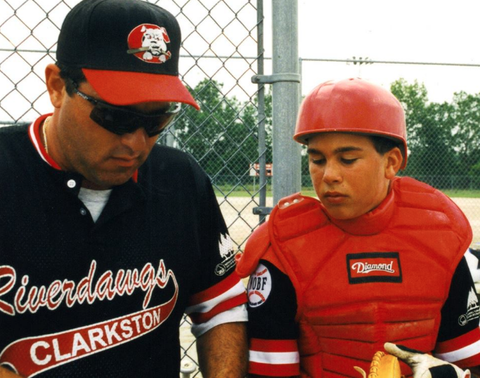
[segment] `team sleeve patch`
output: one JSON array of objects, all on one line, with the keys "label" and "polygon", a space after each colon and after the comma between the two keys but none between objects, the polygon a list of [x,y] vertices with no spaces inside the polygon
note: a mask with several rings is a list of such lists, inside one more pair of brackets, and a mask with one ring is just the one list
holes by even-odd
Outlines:
[{"label": "team sleeve patch", "polygon": [[479,323],[480,313],[480,308],[479,303],[475,289],[472,286],[468,295],[467,306],[466,311],[460,315],[458,321],[460,326],[464,326],[471,322]]},{"label": "team sleeve patch", "polygon": [[248,302],[250,307],[253,308],[260,306],[266,302],[271,292],[272,286],[272,278],[270,272],[266,266],[262,264],[259,264],[256,270],[250,277],[247,290],[248,292]]},{"label": "team sleeve patch", "polygon": [[296,376],[300,374],[300,359],[296,340],[268,340],[252,338],[250,341],[249,360],[249,373],[252,374],[268,376]]},{"label": "team sleeve patch", "polygon": [[190,298],[189,305],[184,312],[188,314],[194,323],[203,323],[208,321],[222,312],[226,311],[242,304],[246,303],[245,287],[236,273],[232,273],[226,278],[217,284],[210,288],[194,295]]},{"label": "team sleeve patch", "polygon": [[216,265],[215,270],[215,274],[218,276],[223,276],[233,268],[235,267],[235,258],[236,252],[233,246],[233,242],[228,234],[220,234],[219,246],[219,250],[220,256],[222,260]]}]

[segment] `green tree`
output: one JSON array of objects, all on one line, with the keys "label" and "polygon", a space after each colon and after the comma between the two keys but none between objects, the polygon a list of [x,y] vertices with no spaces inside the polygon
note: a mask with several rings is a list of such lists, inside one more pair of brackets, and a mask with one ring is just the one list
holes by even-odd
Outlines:
[{"label": "green tree", "polygon": [[[205,79],[191,90],[202,109],[198,111],[190,107],[186,107],[183,113],[175,123],[175,136],[180,148],[190,153],[206,171],[215,183],[220,184],[241,185],[249,174],[250,163],[258,162],[258,112],[256,102],[240,102],[235,97],[229,98],[222,93],[223,84],[217,82],[213,80]],[[271,130],[271,96],[267,94],[265,115],[267,135]],[[271,155],[271,144],[267,143],[267,162]]]},{"label": "green tree", "polygon": [[427,90],[424,85],[415,81],[413,84],[408,84],[403,78],[394,82],[391,87],[391,91],[399,100],[405,109],[407,128],[407,138],[409,150],[408,163],[405,174],[418,178],[440,188],[448,184],[443,176],[452,174],[456,168],[456,157],[455,146],[452,140],[452,116],[453,108],[451,104],[445,103],[429,103]]},{"label": "green tree", "polygon": [[462,91],[454,94],[452,109],[452,137],[458,157],[458,165],[457,174],[465,175],[469,175],[474,177],[478,177],[478,168],[480,165],[480,135],[479,131],[480,125],[480,94],[471,95]]},{"label": "green tree", "polygon": [[391,91],[401,103],[405,111],[407,126],[407,131],[409,148],[410,150],[414,149],[421,144],[420,130],[426,122],[426,111],[428,99],[428,94],[424,85],[420,84],[415,81],[414,84],[409,84],[403,79],[399,79],[391,84]]}]

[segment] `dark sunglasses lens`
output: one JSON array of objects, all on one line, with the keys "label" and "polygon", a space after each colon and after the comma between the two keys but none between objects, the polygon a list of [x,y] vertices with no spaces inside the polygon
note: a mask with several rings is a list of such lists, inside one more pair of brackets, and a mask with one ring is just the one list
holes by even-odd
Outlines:
[{"label": "dark sunglasses lens", "polygon": [[152,136],[160,134],[168,125],[172,122],[176,115],[177,114],[165,114],[159,115],[155,117],[146,117],[144,120],[144,127],[147,133],[147,135]]},{"label": "dark sunglasses lens", "polygon": [[142,126],[146,131],[148,136],[152,136],[157,135],[163,131],[172,121],[177,113],[170,113],[155,115],[147,115],[143,116],[138,114],[132,114],[131,112],[103,107],[98,103],[91,111],[90,118],[95,122],[107,130],[116,134],[120,135],[133,132]]},{"label": "dark sunglasses lens", "polygon": [[90,114],[90,118],[102,127],[109,131],[119,135],[126,133],[135,131],[135,127],[132,127],[131,122],[126,122],[127,120],[121,117],[114,111],[109,109],[103,108],[97,105],[92,110]]}]

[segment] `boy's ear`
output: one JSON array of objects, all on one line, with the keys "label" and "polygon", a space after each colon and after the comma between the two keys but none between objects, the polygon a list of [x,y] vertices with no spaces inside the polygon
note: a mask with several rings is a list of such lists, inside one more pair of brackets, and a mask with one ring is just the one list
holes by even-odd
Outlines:
[{"label": "boy's ear", "polygon": [[45,74],[47,90],[49,94],[50,100],[52,104],[55,108],[59,108],[61,106],[64,97],[66,93],[64,80],[60,77],[60,69],[57,65],[53,64],[48,64],[45,70]]},{"label": "boy's ear", "polygon": [[385,178],[389,179],[393,179],[399,171],[403,161],[403,156],[400,149],[398,147],[394,147],[393,149],[389,151],[384,155],[385,159]]}]

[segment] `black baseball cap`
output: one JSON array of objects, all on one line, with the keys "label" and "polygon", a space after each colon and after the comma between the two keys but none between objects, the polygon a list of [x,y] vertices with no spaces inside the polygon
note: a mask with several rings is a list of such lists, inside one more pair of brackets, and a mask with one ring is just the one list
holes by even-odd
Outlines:
[{"label": "black baseball cap", "polygon": [[59,63],[82,70],[87,80],[103,100],[116,105],[130,105],[146,102],[179,102],[188,104],[198,109],[200,108],[179,78],[178,66],[181,37],[180,27],[175,17],[164,9],[154,4],[139,0],[82,0],[69,12],[64,21],[59,36],[56,56]]}]

